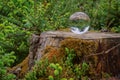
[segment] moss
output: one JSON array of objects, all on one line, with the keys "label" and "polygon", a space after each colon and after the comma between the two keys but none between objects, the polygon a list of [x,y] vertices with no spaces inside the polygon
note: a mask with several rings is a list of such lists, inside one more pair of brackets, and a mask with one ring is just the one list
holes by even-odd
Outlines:
[{"label": "moss", "polygon": [[62,59],[64,55],[64,54],[61,53],[59,48],[56,48],[51,46],[47,46],[44,51],[44,55],[45,54],[42,58],[43,60],[47,58],[49,61],[50,62],[59,62],[61,59],[62,61]]},{"label": "moss", "polygon": [[20,72],[17,74],[15,75],[19,78],[23,78],[28,71],[28,67],[29,69],[28,64],[28,55],[21,63],[13,67],[8,69],[9,72],[14,73],[14,72],[17,73],[15,71],[19,68],[21,68]]},{"label": "moss", "polygon": [[96,52],[97,46],[97,45],[94,41],[90,40],[74,39],[75,38],[68,38],[64,40],[61,42],[61,48],[62,52],[65,52],[65,47],[70,48],[68,49],[73,49],[78,57],[83,57],[83,56],[92,54]]},{"label": "moss", "polygon": [[[59,61],[63,59],[63,58],[66,54],[65,48],[72,49],[74,50],[76,55],[76,59],[79,58],[83,59],[85,56],[96,53],[97,47],[98,46],[96,42],[92,40],[86,40],[71,38],[68,38],[64,39],[62,42],[61,40],[60,47],[60,48],[53,47],[51,46],[47,46],[44,50],[44,54],[45,54],[42,59],[46,59],[46,57],[49,61],[53,62],[51,61],[56,61],[54,60],[56,57],[57,61]],[[94,60],[93,57],[92,60]],[[96,63],[95,61],[94,63]]]},{"label": "moss", "polygon": [[20,77],[24,77],[24,76],[28,71],[28,67],[29,69],[28,63],[29,57],[27,57],[22,61],[24,62],[20,63],[22,69],[20,73]]},{"label": "moss", "polygon": [[[98,46],[96,42],[92,40],[86,40],[71,38],[68,38],[64,39],[62,42],[61,40],[60,47],[61,48],[56,48],[51,46],[47,46],[44,51],[44,55],[45,54],[42,59],[46,59],[46,58],[51,62],[56,62],[61,63],[61,62],[64,58],[66,55],[65,47],[66,49],[66,47],[70,49],[73,49],[75,51],[76,57],[74,61],[74,65],[75,63],[80,64],[81,62],[81,61],[85,60],[85,59],[88,55],[96,53],[97,48]],[[91,56],[93,57],[88,57],[86,60],[91,66],[91,68],[93,68],[97,65],[98,61],[98,57],[96,56]],[[90,74],[91,73],[96,71],[92,70],[91,70]]]}]

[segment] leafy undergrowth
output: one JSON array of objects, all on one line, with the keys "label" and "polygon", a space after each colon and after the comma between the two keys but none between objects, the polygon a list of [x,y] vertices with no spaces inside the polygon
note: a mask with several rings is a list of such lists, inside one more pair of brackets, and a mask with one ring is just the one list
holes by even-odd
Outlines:
[{"label": "leafy undergrowth", "polygon": [[66,51],[70,51],[66,53],[67,57],[64,58],[64,61],[59,62],[49,63],[49,61],[47,59],[42,61],[38,62],[32,71],[26,74],[28,75],[25,76],[25,80],[75,80],[82,79],[84,80],[85,78],[88,79],[87,74],[88,74],[89,66],[88,64],[84,62],[81,64],[75,64],[74,66],[73,60],[75,57],[74,51],[71,50],[71,51],[66,48]]}]

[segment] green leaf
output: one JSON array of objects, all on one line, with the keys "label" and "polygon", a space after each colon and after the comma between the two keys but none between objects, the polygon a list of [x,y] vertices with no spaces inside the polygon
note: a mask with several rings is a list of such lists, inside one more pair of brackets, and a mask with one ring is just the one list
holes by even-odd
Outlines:
[{"label": "green leaf", "polygon": [[68,80],[65,78],[61,78],[63,79],[59,79],[62,80]]},{"label": "green leaf", "polygon": [[55,70],[54,73],[55,76],[58,76],[59,75],[59,71],[57,70]]},{"label": "green leaf", "polygon": [[52,64],[51,62],[50,67],[56,69],[57,68],[55,64],[53,62]]},{"label": "green leaf", "polygon": [[49,78],[48,76],[49,80],[54,80],[53,76],[49,76]]}]

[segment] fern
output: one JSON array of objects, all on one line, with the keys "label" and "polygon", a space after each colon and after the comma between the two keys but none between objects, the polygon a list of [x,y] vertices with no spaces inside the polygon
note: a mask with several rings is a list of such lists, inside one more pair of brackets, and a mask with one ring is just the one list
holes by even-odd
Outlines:
[{"label": "fern", "polygon": [[0,80],[10,80],[15,79],[15,75],[7,73],[7,68],[9,67],[11,63],[13,63],[16,58],[14,55],[14,52],[6,53],[5,54],[5,50],[1,48],[1,45],[0,47]]}]

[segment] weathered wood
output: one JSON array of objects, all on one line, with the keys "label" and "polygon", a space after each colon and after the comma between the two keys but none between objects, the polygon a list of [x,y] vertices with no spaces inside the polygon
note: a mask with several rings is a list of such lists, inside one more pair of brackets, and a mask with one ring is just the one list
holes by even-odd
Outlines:
[{"label": "weathered wood", "polygon": [[120,74],[120,34],[116,33],[107,33],[93,32],[89,32],[81,35],[72,33],[72,32],[53,31],[47,31],[49,32],[44,32],[40,34],[42,35],[33,35],[31,41],[30,41],[31,43],[29,55],[29,65],[30,69],[34,64],[35,59],[36,60],[40,60],[43,55],[44,55],[44,51],[47,46],[53,46],[51,47],[59,48],[60,46],[61,41],[65,40],[66,38],[70,38],[86,40],[96,42],[98,46],[97,47],[96,53],[91,53],[90,55],[86,55],[85,57],[88,62],[90,62],[89,59],[89,58],[93,57],[97,57],[97,61],[95,62],[94,63],[94,68],[96,72],[96,73],[100,74],[98,73],[103,72],[111,73],[115,75],[116,75]]}]

